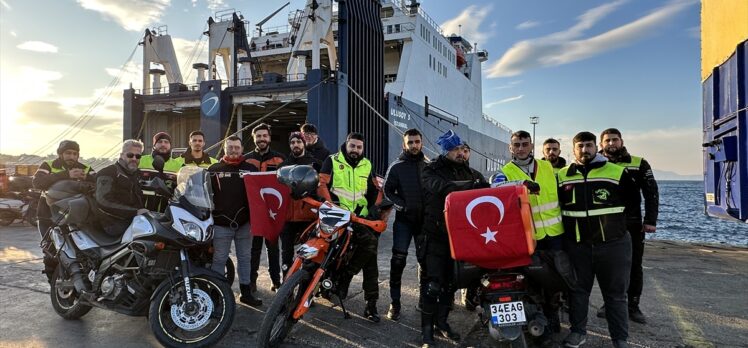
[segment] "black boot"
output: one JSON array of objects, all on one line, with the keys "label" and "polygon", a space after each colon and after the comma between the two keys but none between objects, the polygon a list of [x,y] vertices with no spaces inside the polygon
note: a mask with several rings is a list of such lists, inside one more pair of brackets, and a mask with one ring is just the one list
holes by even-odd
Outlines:
[{"label": "black boot", "polygon": [[421,318],[422,340],[422,347],[425,348],[434,347],[436,343],[434,339],[434,312],[437,305],[429,304],[423,304],[421,310]]},{"label": "black boot", "polygon": [[436,332],[441,334],[441,335],[454,341],[460,341],[460,335],[456,332],[452,330],[447,321],[448,315],[451,309],[448,305],[444,304],[445,305],[439,304],[437,307],[437,311],[435,321]]},{"label": "black boot", "polygon": [[640,324],[646,324],[647,320],[645,316],[642,312],[639,307],[639,297],[633,297],[629,299],[628,310],[629,318],[633,321]]},{"label": "black boot", "polygon": [[376,305],[376,301],[367,301],[366,307],[363,315],[369,320],[376,323],[380,322],[381,318],[379,317]]},{"label": "black boot", "polygon": [[401,304],[398,302],[392,302],[390,306],[387,315],[388,319],[395,321],[399,320],[400,319],[401,309]]},{"label": "black boot", "polygon": [[261,306],[263,302],[259,299],[253,296],[251,289],[251,284],[240,284],[240,293],[241,291],[240,302],[248,305],[253,307],[257,307]]}]

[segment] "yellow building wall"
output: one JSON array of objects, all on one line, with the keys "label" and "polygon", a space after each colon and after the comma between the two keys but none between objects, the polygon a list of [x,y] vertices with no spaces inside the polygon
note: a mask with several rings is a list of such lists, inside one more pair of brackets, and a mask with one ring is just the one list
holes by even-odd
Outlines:
[{"label": "yellow building wall", "polygon": [[735,51],[738,44],[748,39],[748,0],[701,0],[701,74],[702,82],[711,76],[713,69],[726,61]]}]

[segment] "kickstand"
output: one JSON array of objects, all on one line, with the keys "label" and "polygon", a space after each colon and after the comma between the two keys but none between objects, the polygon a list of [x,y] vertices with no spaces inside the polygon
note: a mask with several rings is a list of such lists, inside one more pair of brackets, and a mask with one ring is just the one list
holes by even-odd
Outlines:
[{"label": "kickstand", "polygon": [[345,319],[350,319],[351,317],[349,313],[347,311],[344,305],[344,302],[342,298],[339,294],[336,293],[337,296],[340,302],[341,309],[343,310],[344,318]]}]

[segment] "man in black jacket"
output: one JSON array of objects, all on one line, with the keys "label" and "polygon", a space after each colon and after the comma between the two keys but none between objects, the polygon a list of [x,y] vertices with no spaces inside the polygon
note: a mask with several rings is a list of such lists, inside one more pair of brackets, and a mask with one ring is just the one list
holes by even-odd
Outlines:
[{"label": "man in black jacket", "polygon": [[240,301],[250,306],[257,307],[262,305],[262,301],[254,297],[251,290],[251,253],[252,239],[249,229],[249,207],[244,182],[239,172],[254,172],[258,169],[244,160],[241,138],[232,135],[224,143],[224,150],[225,156],[217,163],[210,166],[207,170],[212,174],[211,179],[214,193],[213,198],[215,206],[213,213],[215,231],[213,241],[214,251],[211,269],[223,275],[233,239],[235,246],[240,288]]},{"label": "man in black jacket", "polygon": [[[393,228],[393,242],[390,273],[390,293],[392,301],[387,316],[390,320],[399,320],[401,309],[401,287],[402,275],[405,268],[411,240],[415,238],[416,244],[417,256],[424,256],[421,251],[422,239],[421,227],[423,220],[423,191],[421,187],[421,174],[426,164],[425,156],[422,151],[422,134],[416,129],[409,129],[403,135],[403,151],[399,158],[391,164],[387,172],[384,184],[384,193],[386,198],[393,202],[397,212]],[[422,257],[419,260],[419,297],[425,283],[425,273],[421,266],[423,262]]]},{"label": "man in black jacket", "polygon": [[[79,158],[80,148],[77,142],[70,140],[63,140],[59,145],[57,151],[58,159],[43,162],[34,175],[32,180],[32,184],[35,189],[44,191],[60,180],[74,180],[88,182],[91,186],[95,185],[96,179],[96,173],[93,169],[86,165],[78,162]],[[47,204],[45,199],[40,199],[37,206],[38,230],[42,238],[41,248],[45,251],[43,261],[45,268],[43,272],[47,275],[49,282],[53,281],[52,277],[57,264],[53,256],[55,253],[55,248],[50,239],[45,240],[44,237],[47,232],[53,225],[50,208]]]},{"label": "man in black jacket", "polygon": [[[294,255],[294,244],[300,235],[311,223],[316,220],[316,215],[311,209],[312,207],[300,200],[293,200],[289,207],[289,213],[283,230],[280,235],[281,243],[281,251],[282,269],[284,277],[292,263]],[[289,136],[289,144],[291,152],[286,158],[284,162],[279,165],[279,168],[291,165],[311,165],[318,173],[321,168],[321,162],[312,157],[310,153],[306,151],[304,138],[300,132],[292,132]]]},{"label": "man in black jacket", "polygon": [[439,333],[446,337],[456,341],[460,340],[460,335],[451,329],[447,322],[448,315],[454,298],[455,288],[453,273],[454,261],[451,257],[449,241],[444,214],[444,206],[447,195],[451,192],[485,187],[489,186],[482,174],[468,166],[465,146],[457,134],[450,130],[439,138],[437,142],[441,146],[442,154],[423,169],[422,182],[425,197],[424,220],[423,229],[426,236],[426,270],[429,282],[425,287],[422,311],[422,338],[424,346],[435,345],[433,334],[435,326]]},{"label": "man in black jacket", "polygon": [[318,137],[317,127],[315,125],[308,123],[301,126],[301,133],[305,140],[306,151],[310,153],[313,157],[320,161],[320,163],[324,162],[331,153],[326,147],[324,141]]},{"label": "man in black jacket", "polygon": [[[629,318],[633,321],[642,324],[646,324],[646,318],[639,308],[640,299],[643,287],[643,270],[642,263],[645,239],[645,233],[656,233],[656,222],[658,214],[659,198],[657,182],[654,177],[650,164],[643,158],[629,154],[626,148],[620,131],[615,128],[610,128],[603,131],[600,137],[601,154],[605,156],[609,162],[625,167],[633,178],[637,192],[634,203],[637,207],[641,207],[641,194],[644,198],[644,217],[642,217],[641,208],[631,210],[627,216],[626,227],[631,235],[632,243],[632,263],[629,288],[627,293],[628,297]],[[604,317],[604,307],[598,312],[598,316]]]},{"label": "man in black jacket", "polygon": [[596,278],[605,302],[608,329],[614,348],[627,348],[628,324],[626,293],[629,281],[632,255],[631,237],[626,228],[626,214],[633,209],[640,209],[634,204],[635,185],[626,169],[608,162],[606,158],[597,152],[596,136],[589,132],[580,132],[572,139],[575,162],[558,172],[558,197],[562,212],[562,221],[565,229],[563,245],[569,256],[577,278],[576,286],[570,289],[570,332],[564,340],[564,346],[571,348],[579,347],[586,342],[586,333],[589,297]]},{"label": "man in black jacket", "polygon": [[144,205],[144,198],[139,181],[140,176],[138,167],[144,147],[139,140],[129,139],[124,142],[120,156],[117,162],[101,170],[97,176],[95,196],[98,208],[98,219],[105,232],[111,236],[121,236],[130,224],[133,218],[148,211]]},{"label": "man in black jacket", "polygon": [[554,174],[558,172],[562,168],[566,166],[567,162],[563,157],[560,157],[561,150],[559,141],[553,138],[549,138],[544,141],[543,146],[543,153],[544,157],[541,159],[549,161],[553,168]]}]

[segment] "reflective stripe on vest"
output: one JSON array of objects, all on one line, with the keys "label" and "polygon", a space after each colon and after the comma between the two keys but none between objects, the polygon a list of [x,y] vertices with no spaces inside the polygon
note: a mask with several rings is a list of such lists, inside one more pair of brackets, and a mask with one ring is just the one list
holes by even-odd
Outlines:
[{"label": "reflective stripe on vest", "polygon": [[[532,209],[535,230],[534,239],[540,240],[547,236],[557,236],[564,233],[561,217],[561,210],[558,203],[558,195],[556,187],[556,180],[552,165],[548,162],[544,160],[534,160],[537,164],[537,171],[534,181],[540,185],[541,189],[538,195],[529,194],[529,199]],[[502,169],[508,180],[512,181],[525,180],[533,180],[513,162],[509,162]]]},{"label": "reflective stripe on vest", "polygon": [[[67,171],[66,169],[62,167],[58,168],[53,165],[54,160],[47,160],[49,161],[44,161],[48,164],[49,168],[50,166],[51,174]],[[84,166],[83,170],[86,175],[88,174],[91,168],[88,165],[82,164]]]},{"label": "reflective stripe on vest", "polygon": [[[179,159],[171,158],[164,163],[163,173],[176,174],[183,165],[183,161],[179,161]],[[154,159],[152,155],[144,155],[141,159],[138,168],[145,171],[157,172],[153,166],[153,161]]]},{"label": "reflective stripe on vest", "polygon": [[332,180],[331,185],[330,192],[336,195],[339,201],[339,205],[343,208],[350,211],[356,211],[356,208],[363,207],[358,215],[364,216],[368,215],[368,202],[365,197],[368,186],[368,179],[372,169],[371,162],[365,158],[361,159],[356,168],[351,167],[345,159],[343,153],[339,153],[333,156]]},{"label": "reflective stripe on vest", "polygon": [[616,207],[612,208],[593,209],[585,211],[562,211],[562,216],[579,217],[598,216],[610,214],[623,213],[625,209],[624,207]]}]

